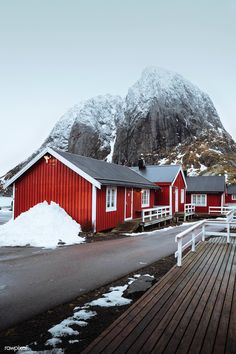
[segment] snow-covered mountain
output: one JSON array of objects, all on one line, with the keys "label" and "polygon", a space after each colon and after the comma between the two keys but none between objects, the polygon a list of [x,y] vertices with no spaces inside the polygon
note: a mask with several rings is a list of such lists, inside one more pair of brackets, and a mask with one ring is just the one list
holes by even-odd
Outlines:
[{"label": "snow-covered mountain", "polygon": [[[63,115],[40,148],[34,155],[46,146],[50,146],[71,152],[119,163],[125,162],[131,165],[136,164],[140,153],[144,153],[147,163],[183,163],[184,167],[195,173],[227,173],[233,177],[236,176],[236,144],[224,128],[209,96],[179,74],[155,67],[151,67],[144,70],[140,78],[128,91],[127,95],[124,99],[118,96],[107,95],[95,97],[76,105]],[[22,163],[9,173],[7,178],[21,168]]]}]

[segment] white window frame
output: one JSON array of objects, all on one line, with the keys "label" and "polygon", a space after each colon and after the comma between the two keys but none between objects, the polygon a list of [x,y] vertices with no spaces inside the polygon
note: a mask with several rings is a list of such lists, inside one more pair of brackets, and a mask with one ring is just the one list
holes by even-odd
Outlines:
[{"label": "white window frame", "polygon": [[[117,209],[117,187],[113,187],[109,186],[111,187],[106,187],[106,212],[116,211]],[[114,194],[114,199],[113,197]]]},{"label": "white window frame", "polygon": [[236,201],[236,194],[234,194],[236,193],[232,194],[231,200]]},{"label": "white window frame", "polygon": [[185,202],[185,189],[181,189],[181,204],[184,204]]},{"label": "white window frame", "polygon": [[150,205],[150,189],[142,189],[141,194],[141,204],[142,208],[145,207],[149,207]]},{"label": "white window frame", "polygon": [[[191,204],[192,204],[198,207],[206,207],[207,205],[207,194],[203,193],[198,193],[200,194],[192,194],[191,197]],[[204,204],[203,201],[203,195],[204,197]]]}]

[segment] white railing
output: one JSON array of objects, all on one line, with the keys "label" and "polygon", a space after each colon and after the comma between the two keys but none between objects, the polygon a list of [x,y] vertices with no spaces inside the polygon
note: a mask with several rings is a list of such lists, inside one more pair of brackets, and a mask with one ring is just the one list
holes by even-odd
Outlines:
[{"label": "white railing", "polygon": [[191,204],[185,204],[184,207],[184,213],[187,215],[194,215],[195,213],[195,205]]},{"label": "white railing", "polygon": [[232,208],[230,207],[222,206],[218,207],[220,206],[214,207],[216,206],[210,206],[208,211],[210,215],[211,214],[220,214],[224,215],[228,212],[232,210]]},{"label": "white railing", "polygon": [[[181,267],[182,263],[182,254],[185,249],[191,245],[191,249],[194,253],[197,239],[204,241],[206,236],[225,236],[227,239],[227,243],[231,242],[230,241],[230,237],[236,237],[236,232],[232,233],[229,231],[233,228],[236,229],[236,223],[234,215],[234,210],[230,210],[227,214],[225,219],[217,220],[207,220],[205,219],[192,226],[186,230],[176,235],[175,240],[177,243],[177,251],[175,252],[175,256],[177,259],[177,266]],[[211,230],[206,230],[206,226],[216,226],[221,229],[217,231]],[[183,245],[183,240],[188,237],[188,241]]]},{"label": "white railing", "polygon": [[153,220],[164,218],[168,216],[171,216],[171,211],[169,206],[164,206],[166,207],[158,207],[146,209],[142,210],[142,221],[144,224],[146,220],[152,221]]}]

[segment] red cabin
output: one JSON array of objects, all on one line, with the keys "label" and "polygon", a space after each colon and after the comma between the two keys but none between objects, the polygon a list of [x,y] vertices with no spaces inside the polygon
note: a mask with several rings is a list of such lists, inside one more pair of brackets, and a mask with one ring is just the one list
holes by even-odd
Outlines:
[{"label": "red cabin", "polygon": [[184,205],[186,202],[186,190],[187,186],[184,174],[181,165],[147,165],[142,168],[136,167],[132,167],[133,170],[138,173],[145,178],[159,186],[161,189],[156,193],[157,199],[155,202],[157,204],[158,199],[158,206],[170,206],[170,211],[171,209],[173,215],[178,212],[184,212]]},{"label": "red cabin", "polygon": [[186,178],[187,184],[187,203],[191,203],[191,204],[195,205],[195,209],[196,213],[200,213],[209,214],[209,207],[223,207],[225,203],[225,176],[195,176]]},{"label": "red cabin", "polygon": [[225,202],[227,206],[235,206],[236,208],[236,185],[231,185],[227,186],[225,198]]},{"label": "red cabin", "polygon": [[52,149],[53,148],[47,148],[39,154],[18,173],[10,180],[6,183],[5,188],[13,184],[14,210],[14,218],[35,205],[46,200],[48,202],[53,201],[57,203],[75,220],[80,224],[83,230],[87,230],[92,229],[97,232],[113,228],[119,223],[140,216],[141,210],[154,207],[155,191],[159,189],[157,186],[125,166],[118,165],[86,157]]}]

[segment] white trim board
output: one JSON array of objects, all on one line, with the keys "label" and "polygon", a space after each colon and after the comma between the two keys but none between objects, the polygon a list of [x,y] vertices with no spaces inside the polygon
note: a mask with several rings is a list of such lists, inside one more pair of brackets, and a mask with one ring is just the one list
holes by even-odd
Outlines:
[{"label": "white trim board", "polygon": [[172,183],[171,182],[171,186],[173,186],[178,176],[179,172],[181,172],[184,182],[186,188],[187,190],[187,184],[186,180],[182,167],[180,166],[178,171]]},{"label": "white trim board", "polygon": [[34,158],[23,168],[15,175],[8,181],[4,184],[4,188],[8,187],[13,183],[21,176],[32,166],[38,161],[47,153],[48,153],[57,159],[66,166],[85,179],[93,185],[100,189],[101,189],[101,184],[95,179],[73,164],[49,147],[47,147],[43,150]]}]

